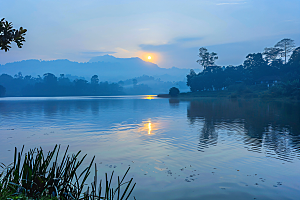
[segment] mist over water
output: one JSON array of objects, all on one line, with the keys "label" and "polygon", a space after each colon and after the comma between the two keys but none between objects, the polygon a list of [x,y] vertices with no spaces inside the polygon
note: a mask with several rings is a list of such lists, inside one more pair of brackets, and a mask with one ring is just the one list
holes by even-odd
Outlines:
[{"label": "mist over water", "polygon": [[295,103],[253,100],[207,99],[188,101],[181,101],[177,99],[160,99],[153,96],[136,96],[90,97],[6,98],[0,99],[0,119],[1,147],[0,162],[8,163],[12,162],[14,147],[21,148],[23,144],[27,149],[41,146],[49,151],[56,144],[61,144],[63,149],[70,144],[70,151],[75,152],[79,150],[88,154],[87,164],[94,154],[100,175],[114,170],[116,174],[121,176],[130,165],[129,177],[133,177],[137,185],[132,195],[139,199],[255,199],[298,199],[300,194],[300,176],[299,172],[300,160],[300,105]]}]

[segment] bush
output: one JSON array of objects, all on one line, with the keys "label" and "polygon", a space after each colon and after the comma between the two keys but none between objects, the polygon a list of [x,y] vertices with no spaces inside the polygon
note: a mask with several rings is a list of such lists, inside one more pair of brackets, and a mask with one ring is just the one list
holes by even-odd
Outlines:
[{"label": "bush", "polygon": [[180,92],[178,88],[174,87],[172,87],[171,89],[170,87],[169,94],[171,97],[175,97],[179,95]]}]

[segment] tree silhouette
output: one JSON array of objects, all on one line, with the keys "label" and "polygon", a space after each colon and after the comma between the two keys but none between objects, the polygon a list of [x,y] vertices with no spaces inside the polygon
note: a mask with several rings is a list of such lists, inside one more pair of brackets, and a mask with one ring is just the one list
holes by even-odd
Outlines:
[{"label": "tree silhouette", "polygon": [[137,79],[132,79],[133,84],[134,88],[136,86],[138,82]]},{"label": "tree silhouette", "polygon": [[174,97],[178,96],[180,92],[178,88],[174,87],[172,87],[171,89],[170,87],[169,94],[170,96]]},{"label": "tree silhouette", "polygon": [[269,47],[271,48],[265,48],[263,53],[265,60],[269,63],[270,63],[277,59],[277,57],[281,55],[283,52],[283,50],[279,48],[273,47]]},{"label": "tree silhouette", "polygon": [[93,75],[91,79],[91,84],[95,84],[95,85],[99,83],[99,80],[98,75]]},{"label": "tree silhouette", "polygon": [[4,96],[6,92],[6,88],[4,86],[0,85],[0,97],[3,97]]},{"label": "tree silhouette", "polygon": [[290,61],[289,59],[289,64],[292,66],[298,67],[299,69],[300,65],[300,47],[299,47],[294,50],[292,55],[291,56]]},{"label": "tree silhouette", "polygon": [[198,63],[203,66],[204,70],[208,67],[206,66],[210,66],[214,65],[215,60],[219,59],[218,58],[217,53],[211,52],[213,53],[209,53],[206,48],[202,47],[199,50],[199,55],[197,55],[201,58],[200,59],[196,61]]},{"label": "tree silhouette", "polygon": [[285,59],[285,65],[287,62],[287,58],[288,54],[292,52],[294,49],[295,45],[294,40],[286,38],[284,39],[283,39],[276,44],[275,47],[280,48],[282,52],[281,57],[284,57]]},{"label": "tree silhouette", "polygon": [[19,30],[13,29],[13,27],[12,22],[5,21],[5,17],[0,20],[0,42],[1,50],[5,50],[5,52],[9,51],[10,46],[11,42],[15,42],[19,48],[22,48],[23,42],[25,42],[25,38],[23,37],[27,34],[24,34],[28,31],[22,27],[19,28]]},{"label": "tree silhouette", "polygon": [[51,85],[56,85],[57,83],[57,78],[54,74],[50,73],[46,73],[43,75],[44,79],[44,83],[53,86]]}]

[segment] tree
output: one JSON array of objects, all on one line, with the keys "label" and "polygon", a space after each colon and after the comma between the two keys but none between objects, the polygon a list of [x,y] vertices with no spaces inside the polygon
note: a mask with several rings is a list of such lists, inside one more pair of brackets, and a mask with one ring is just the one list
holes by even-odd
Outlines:
[{"label": "tree", "polygon": [[11,45],[10,47],[11,42],[15,42],[19,48],[22,48],[23,42],[25,42],[25,38],[23,37],[27,34],[24,34],[28,31],[22,27],[19,28],[19,30],[13,29],[13,27],[12,22],[5,21],[5,18],[4,18],[0,20],[0,42],[1,50],[5,50],[6,53],[11,47]]},{"label": "tree", "polygon": [[276,47],[280,49],[281,49],[281,57],[284,57],[285,59],[285,65],[287,62],[287,57],[289,53],[293,52],[295,45],[294,40],[286,38],[278,42],[275,46]]},{"label": "tree", "polygon": [[191,86],[191,82],[192,78],[196,76],[197,75],[195,71],[192,69],[190,69],[190,74],[189,74],[185,77],[187,77],[187,86],[191,87],[189,86]]},{"label": "tree", "polygon": [[13,76],[15,77],[13,78],[19,79],[23,79],[23,76],[21,72],[19,72]]},{"label": "tree", "polygon": [[204,70],[208,67],[206,66],[210,66],[214,65],[215,60],[219,59],[218,58],[217,53],[211,52],[213,53],[209,53],[206,48],[202,47],[199,50],[199,55],[197,55],[201,58],[200,59],[196,61],[198,63],[203,66]]},{"label": "tree", "polygon": [[0,85],[0,97],[3,97],[4,96],[6,92],[6,88],[4,86]]},{"label": "tree", "polygon": [[50,73],[46,73],[42,76],[44,76],[43,80],[44,78],[44,83],[48,85],[51,85],[52,86],[57,84],[57,78],[54,74]]},{"label": "tree", "polygon": [[71,82],[68,77],[67,78],[64,74],[60,74],[60,78],[59,76],[58,81],[59,85],[65,85],[63,86],[71,85]]},{"label": "tree", "polygon": [[178,88],[174,87],[173,87],[169,89],[169,94],[171,97],[175,97],[179,95],[180,92]]},{"label": "tree", "polygon": [[248,54],[245,61],[244,61],[243,65],[246,70],[247,71],[249,72],[252,79],[258,79],[263,76],[269,73],[269,68],[270,68],[267,64],[267,63],[263,58],[261,53],[255,53],[251,54]]},{"label": "tree", "polygon": [[97,75],[93,75],[91,79],[91,84],[94,84],[95,85],[99,83],[99,79]]},{"label": "tree", "polygon": [[252,54],[248,54],[246,57],[246,59],[243,64],[245,69],[252,69],[261,68],[259,67],[266,64],[266,63],[263,59],[261,53],[254,53]]},{"label": "tree", "polygon": [[269,47],[271,48],[265,48],[263,53],[265,60],[269,63],[270,63],[277,59],[278,56],[282,54],[283,50],[279,48],[273,47]]},{"label": "tree", "polygon": [[135,87],[137,84],[138,83],[137,79],[132,79],[133,86]]},{"label": "tree", "polygon": [[292,54],[290,59],[289,62],[290,65],[293,66],[300,68],[300,47],[297,47],[293,52],[293,54]]}]

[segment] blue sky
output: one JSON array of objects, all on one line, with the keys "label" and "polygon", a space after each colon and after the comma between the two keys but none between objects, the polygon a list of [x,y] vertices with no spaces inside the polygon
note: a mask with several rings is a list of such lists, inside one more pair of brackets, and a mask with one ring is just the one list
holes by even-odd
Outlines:
[{"label": "blue sky", "polygon": [[64,59],[81,62],[87,62],[91,57],[108,54],[118,57],[139,57],[145,60],[148,55],[152,55],[152,62],[157,63],[160,67],[201,68],[196,62],[199,48],[203,46],[219,54],[218,65],[237,65],[242,63],[248,53],[262,52],[264,48],[273,46],[283,38],[291,38],[295,40],[297,46],[300,46],[300,0],[187,0],[183,1],[169,0],[146,1],[128,0],[23,0],[1,0],[0,7],[1,18],[13,22],[15,28],[22,26],[28,30],[23,49],[18,49],[15,44],[9,52],[0,51],[0,64],[28,59],[39,59],[43,60]]}]

